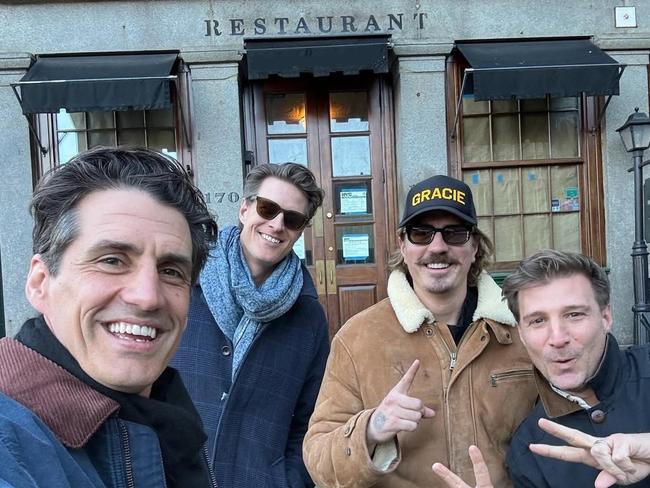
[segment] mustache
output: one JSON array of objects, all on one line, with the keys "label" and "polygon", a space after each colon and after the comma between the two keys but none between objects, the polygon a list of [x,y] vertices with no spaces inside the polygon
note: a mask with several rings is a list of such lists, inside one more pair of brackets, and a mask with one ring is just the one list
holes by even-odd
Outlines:
[{"label": "mustache", "polygon": [[544,360],[549,361],[565,361],[579,358],[582,354],[581,350],[574,348],[564,349],[561,351],[556,351],[546,352],[543,354]]},{"label": "mustache", "polygon": [[445,253],[428,253],[417,260],[417,264],[421,265],[434,264],[447,264],[451,265],[454,264],[458,264],[458,261],[454,259],[450,256]]}]

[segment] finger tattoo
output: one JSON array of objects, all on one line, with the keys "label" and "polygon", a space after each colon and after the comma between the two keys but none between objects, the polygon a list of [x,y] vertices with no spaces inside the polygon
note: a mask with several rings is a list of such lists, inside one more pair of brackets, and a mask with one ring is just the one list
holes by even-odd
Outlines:
[{"label": "finger tattoo", "polygon": [[378,429],[382,429],[384,425],[386,420],[385,416],[382,412],[378,412],[376,416],[374,417],[373,422],[374,426]]}]

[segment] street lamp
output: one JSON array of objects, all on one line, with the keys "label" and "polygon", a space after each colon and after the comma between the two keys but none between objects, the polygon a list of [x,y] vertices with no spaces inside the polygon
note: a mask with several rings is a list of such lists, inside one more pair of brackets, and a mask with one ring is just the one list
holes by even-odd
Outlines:
[{"label": "street lamp", "polygon": [[632,309],[634,316],[634,338],[635,344],[644,344],[649,342],[650,332],[650,305],[648,301],[648,252],[644,234],[644,209],[642,168],[646,163],[642,163],[643,152],[650,147],[650,118],[644,113],[639,113],[636,107],[635,112],[629,116],[624,125],[617,129],[627,152],[631,152],[633,156],[633,167],[630,171],[634,171],[635,219],[635,239],[632,250],[633,266],[634,302]]}]

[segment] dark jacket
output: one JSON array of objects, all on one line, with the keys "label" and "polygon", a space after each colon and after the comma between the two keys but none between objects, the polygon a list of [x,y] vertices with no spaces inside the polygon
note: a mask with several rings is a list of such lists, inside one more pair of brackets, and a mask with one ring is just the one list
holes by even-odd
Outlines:
[{"label": "dark jacket", "polygon": [[232,344],[219,327],[209,310],[199,286],[194,286],[187,328],[172,364],[178,369],[203,421],[208,440],[208,450],[219,485],[230,488],[301,488],[313,485],[302,460],[302,443],[320,386],[329,350],[328,327],[312,281],[307,271],[303,267],[304,285],[297,301],[286,314],[264,325],[243,359],[235,379],[231,382]]},{"label": "dark jacket", "polygon": [[[621,351],[613,336],[609,334],[605,354],[596,374],[588,383],[601,403],[587,410],[555,393],[540,373],[535,373],[541,400],[530,415],[522,423],[514,435],[507,457],[507,463],[516,487],[531,488],[593,487],[598,471],[586,465],[566,462],[535,455],[528,448],[529,443],[540,443],[563,446],[564,442],[542,431],[537,425],[538,419],[543,417],[594,436],[603,437],[619,432],[624,433],[650,432],[650,345],[640,346]],[[650,477],[630,487],[650,487]]]},{"label": "dark jacket", "polygon": [[166,486],[161,454],[157,434],[148,427],[118,418],[119,403],[97,392],[59,366],[14,339],[5,338],[0,341],[0,445],[0,485],[18,487],[55,487],[59,488],[116,487],[160,488]]}]

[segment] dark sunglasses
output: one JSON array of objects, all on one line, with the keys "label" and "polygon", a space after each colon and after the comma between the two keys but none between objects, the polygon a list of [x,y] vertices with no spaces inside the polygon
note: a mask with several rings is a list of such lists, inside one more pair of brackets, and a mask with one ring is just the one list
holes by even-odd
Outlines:
[{"label": "dark sunglasses", "polygon": [[441,233],[443,240],[447,245],[456,246],[461,246],[468,242],[471,235],[472,229],[465,226],[459,225],[448,226],[441,228],[430,226],[421,225],[421,226],[407,226],[405,232],[410,242],[417,245],[429,245],[433,240],[437,232]]},{"label": "dark sunglasses", "polygon": [[267,220],[272,220],[282,211],[284,224],[289,230],[296,231],[302,231],[309,221],[309,217],[298,211],[282,209],[276,202],[259,196],[256,196],[256,209],[259,216]]}]

